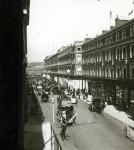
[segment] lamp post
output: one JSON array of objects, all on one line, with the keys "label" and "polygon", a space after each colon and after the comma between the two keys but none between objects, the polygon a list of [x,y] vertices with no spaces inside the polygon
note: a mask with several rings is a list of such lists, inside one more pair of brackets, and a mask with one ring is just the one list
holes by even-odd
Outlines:
[{"label": "lamp post", "polygon": [[54,109],[55,99],[53,98],[51,98],[51,101],[53,105],[52,104],[52,109],[53,121],[53,125],[54,123]]},{"label": "lamp post", "polygon": [[[53,120],[55,119],[54,114],[54,108],[55,104],[54,106],[55,102],[55,100],[52,96],[51,100],[52,104],[52,111],[53,123],[53,125],[55,121]],[[55,139],[53,137],[51,141],[51,145],[52,145],[51,149],[54,150],[54,141]],[[52,137],[54,136],[53,131],[52,133]]]},{"label": "lamp post", "polygon": [[[69,69],[67,69],[67,74],[69,75],[71,70]],[[70,85],[69,80],[69,76],[68,78],[68,82]]]}]

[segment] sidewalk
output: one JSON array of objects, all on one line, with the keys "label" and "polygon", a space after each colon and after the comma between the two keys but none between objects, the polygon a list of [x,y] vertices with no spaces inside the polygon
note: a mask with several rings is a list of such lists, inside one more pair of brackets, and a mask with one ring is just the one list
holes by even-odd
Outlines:
[{"label": "sidewalk", "polygon": [[35,104],[31,96],[32,95],[28,95],[28,119],[24,126],[24,149],[27,150],[43,150],[44,146],[44,144],[42,132],[42,112],[39,105],[35,105]]},{"label": "sidewalk", "polygon": [[[130,120],[130,116],[126,114],[126,113],[122,111],[118,111],[113,105],[107,105],[104,109],[103,114],[108,116],[118,121],[126,126],[126,133],[127,131],[126,136],[127,136],[134,141],[134,122],[131,118]],[[79,99],[88,104],[86,100],[81,98]]]}]

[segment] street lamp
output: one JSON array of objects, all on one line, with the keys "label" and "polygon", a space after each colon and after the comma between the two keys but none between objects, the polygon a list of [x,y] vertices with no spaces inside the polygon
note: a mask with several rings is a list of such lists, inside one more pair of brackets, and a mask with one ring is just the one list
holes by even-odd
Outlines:
[{"label": "street lamp", "polygon": [[55,99],[53,98],[51,98],[51,101],[53,105],[52,104],[53,108],[53,113],[52,111],[53,117],[53,125],[54,123],[54,109]]},{"label": "street lamp", "polygon": [[[53,105],[52,104],[52,109],[53,121],[53,125],[54,123],[54,108],[55,104],[54,106],[55,102],[55,97],[54,99],[52,96],[51,101]],[[50,142],[54,143],[54,138],[51,139],[53,140]],[[54,145],[53,143],[53,147],[52,150],[54,150]],[[54,136],[53,132],[52,134],[52,137]]]},{"label": "street lamp", "polygon": [[[70,69],[67,69],[67,74],[69,75],[71,71]],[[68,79],[68,83],[70,84],[69,80],[69,76]],[[69,86],[70,86],[70,85],[69,84]]]}]

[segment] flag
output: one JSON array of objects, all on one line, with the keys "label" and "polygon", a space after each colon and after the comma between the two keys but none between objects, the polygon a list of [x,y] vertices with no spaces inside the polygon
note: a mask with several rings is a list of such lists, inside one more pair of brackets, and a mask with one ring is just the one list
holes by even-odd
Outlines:
[{"label": "flag", "polygon": [[133,13],[133,9],[132,8],[131,13],[130,11],[128,15],[131,15]]},{"label": "flag", "polygon": [[110,20],[112,17],[112,11],[110,11]]}]

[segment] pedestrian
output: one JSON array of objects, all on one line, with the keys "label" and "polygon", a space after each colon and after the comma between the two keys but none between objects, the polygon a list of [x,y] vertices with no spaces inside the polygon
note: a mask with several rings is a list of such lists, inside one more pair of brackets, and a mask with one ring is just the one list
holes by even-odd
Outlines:
[{"label": "pedestrian", "polygon": [[62,118],[61,126],[61,130],[60,134],[63,141],[64,141],[64,140],[66,137],[66,127],[67,125],[66,120],[63,116]]}]

